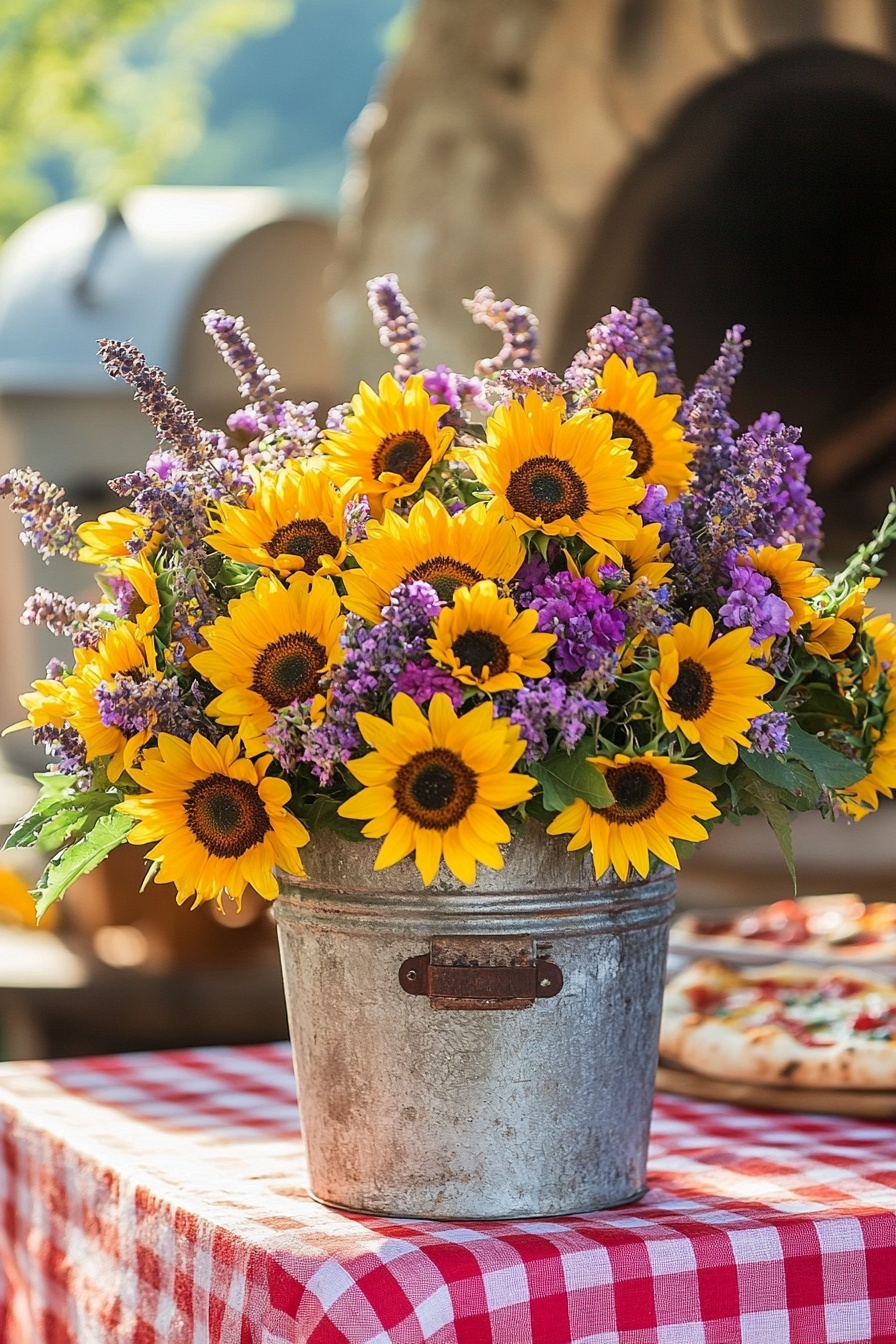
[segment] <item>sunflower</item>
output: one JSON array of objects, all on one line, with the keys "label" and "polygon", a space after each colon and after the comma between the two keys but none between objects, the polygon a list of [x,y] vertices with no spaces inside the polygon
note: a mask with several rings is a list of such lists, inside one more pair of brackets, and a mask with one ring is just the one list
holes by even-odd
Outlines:
[{"label": "sunflower", "polygon": [[807,600],[816,596],[828,586],[828,579],[816,570],[813,564],[801,560],[802,546],[797,542],[780,547],[767,546],[747,551],[756,571],[770,580],[770,591],[791,609],[790,630],[795,631],[812,619],[814,613]]},{"label": "sunflower", "polygon": [[269,901],[278,895],[274,867],[298,876],[305,875],[298,851],[310,839],[304,825],[286,811],[292,791],[285,779],[265,777],[272,758],[266,755],[253,761],[239,755],[238,739],[225,736],[216,746],[197,733],[189,744],[167,733],[160,733],[157,747],[146,752],[141,768],[131,773],[143,792],[118,804],[118,809],[138,820],[127,839],[133,844],[155,843],[148,860],[159,864],[154,881],[176,884],[178,904],[194,896],[193,907],[208,900],[220,903],[225,891],[239,904],[247,883]]},{"label": "sunflower", "polygon": [[75,648],[75,672],[63,681],[69,693],[68,720],[85,741],[87,762],[103,756],[111,758],[106,768],[109,780],[114,784],[125,770],[130,770],[140,751],[153,734],[150,726],[128,736],[119,726],[103,722],[97,693],[107,686],[116,687],[120,678],[140,682],[161,682],[162,675],[157,666],[153,638],[132,624],[123,622],[112,627],[100,640],[95,648]]},{"label": "sunflower", "polygon": [[[82,546],[78,553],[78,559],[83,562],[102,565],[114,559],[130,555],[126,544],[133,539],[147,536],[151,528],[150,519],[129,509],[124,508],[100,515],[96,521],[81,524],[77,530]],[[161,537],[156,531],[150,535],[144,550],[148,556],[158,547]]]},{"label": "sunflower", "polygon": [[536,530],[552,536],[581,536],[596,550],[619,562],[617,543],[631,540],[637,532],[629,510],[643,498],[645,485],[634,477],[635,463],[629,450],[612,442],[613,421],[586,409],[564,421],[565,401],[561,395],[546,403],[530,391],[521,404],[518,399],[497,408],[487,422],[488,445],[468,451],[467,460],[478,479],[492,491],[506,516],[520,533]]},{"label": "sunflower", "polygon": [[724,765],[737,760],[737,744],[749,746],[745,733],[751,720],[769,711],[769,706],[757,698],[771,690],[776,682],[772,675],[750,664],[754,652],[750,644],[752,632],[749,626],[731,631],[712,642],[713,622],[708,609],[700,608],[693,614],[690,625],[678,622],[671,633],[659,636],[659,667],[650,674],[650,683],[659,702],[665,728],[671,732],[679,728],[689,742],[700,745],[712,759]]},{"label": "sunflower", "polygon": [[881,794],[890,799],[896,786],[896,689],[891,689],[886,701],[884,727],[872,750],[868,772],[858,783],[837,794],[838,802],[850,816],[860,819],[877,808]]},{"label": "sunflower", "polygon": [[805,641],[806,651],[831,660],[837,655],[846,651],[853,642],[861,625],[872,613],[865,600],[869,591],[878,585],[880,581],[878,577],[866,577],[842,599],[833,615],[813,616],[809,623],[809,631]]},{"label": "sunflower", "polygon": [[869,643],[869,664],[862,677],[862,688],[867,691],[873,690],[883,672],[888,671],[896,664],[896,623],[889,614],[879,614],[867,617],[862,624],[862,630]]},{"label": "sunflower", "polygon": [[344,572],[346,608],[375,623],[380,621],[393,589],[405,581],[420,580],[432,585],[442,602],[450,603],[458,587],[471,587],[487,577],[498,582],[512,579],[524,559],[524,548],[514,528],[493,508],[480,503],[453,515],[428,491],[412,508],[406,520],[391,512],[385,515],[381,524],[369,523],[366,538],[351,549],[359,569]]},{"label": "sunflower", "polygon": [[684,429],[674,420],[682,401],[679,395],[656,393],[657,380],[655,373],[638,374],[630,358],[626,363],[617,354],[612,354],[595,380],[599,393],[593,404],[595,409],[612,417],[614,439],[627,439],[636,464],[633,474],[647,483],[665,486],[668,500],[675,500],[693,477],[688,465],[695,447],[684,440]]},{"label": "sunflower", "polygon": [[328,430],[320,446],[327,459],[326,469],[331,478],[341,485],[351,485],[356,492],[367,495],[374,518],[380,518],[401,498],[416,493],[430,469],[442,459],[453,440],[455,432],[452,428],[439,428],[439,419],[450,408],[444,404],[432,404],[423,384],[423,374],[409,376],[403,389],[391,374],[384,374],[379,383],[378,393],[363,381],[351,404],[353,413],[346,417],[344,430]]},{"label": "sunflower", "polygon": [[597,810],[580,798],[565,809],[547,827],[548,834],[572,834],[567,849],[576,850],[591,844],[595,873],[599,879],[612,865],[621,881],[627,880],[630,866],[643,877],[647,877],[651,854],[677,868],[681,867],[672,839],[699,842],[709,835],[701,821],[719,815],[712,792],[689,780],[697,772],[690,766],[647,751],[642,757],[624,756],[588,758],[591,766],[602,774],[614,799],[609,807]]},{"label": "sunflower", "polygon": [[345,499],[325,473],[306,462],[288,462],[283,470],[263,474],[252,471],[254,487],[244,507],[225,503],[218,504],[207,541],[217,551],[239,562],[273,570],[284,576],[297,571],[311,574],[337,571],[346,554],[344,509]]},{"label": "sunflower", "polygon": [[376,750],[347,764],[349,769],[365,787],[338,809],[342,816],[367,821],[362,831],[367,837],[384,838],[374,868],[383,870],[414,852],[416,864],[426,885],[434,881],[442,857],[450,871],[465,884],[475,882],[477,861],[497,870],[504,865],[498,845],[510,841],[510,830],[497,811],[512,807],[529,798],[537,781],[512,770],[526,748],[518,729],[502,718],[494,718],[491,704],[482,704],[459,718],[444,692],[433,696],[427,718],[409,696],[399,692],[392,704],[392,723],[364,713],[356,715],[361,735]]},{"label": "sunflower", "polygon": [[155,630],[160,618],[161,606],[157,576],[145,549],[136,556],[131,556],[109,563],[109,576],[113,579],[125,580],[133,590],[128,615],[143,635]]},{"label": "sunflower", "polygon": [[[652,589],[662,584],[674,566],[664,561],[669,552],[669,545],[659,543],[661,523],[644,524],[638,513],[633,513],[630,517],[636,528],[634,537],[618,544],[621,566],[628,579],[628,586],[617,594],[618,601],[625,601],[637,595],[638,584],[645,583]],[[607,562],[607,556],[598,554],[591,558],[584,567],[584,574],[600,587],[601,581],[599,568]]]},{"label": "sunflower", "polygon": [[210,648],[192,656],[191,665],[223,692],[206,707],[209,715],[228,726],[237,726],[250,754],[264,749],[264,733],[274,721],[276,712],[290,704],[316,698],[323,673],[343,656],[339,638],[344,623],[340,600],[333,584],[324,578],[298,574],[285,586],[273,576],[261,576],[253,590],[229,602],[228,613],[200,631]]},{"label": "sunflower", "polygon": [[459,588],[454,595],[454,605],[443,608],[436,625],[435,637],[427,642],[432,658],[451,669],[452,675],[466,685],[474,686],[489,694],[521,687],[523,677],[540,678],[551,670],[542,659],[556,641],[556,635],[534,633],[540,614],[531,608],[519,614],[511,598],[500,597],[494,581],[484,580],[469,588]]},{"label": "sunflower", "polygon": [[41,679],[32,683],[32,690],[19,696],[19,702],[27,710],[27,718],[4,729],[3,734],[28,727],[35,729],[49,725],[55,728],[62,728],[69,716],[71,705],[71,695],[63,679]]}]

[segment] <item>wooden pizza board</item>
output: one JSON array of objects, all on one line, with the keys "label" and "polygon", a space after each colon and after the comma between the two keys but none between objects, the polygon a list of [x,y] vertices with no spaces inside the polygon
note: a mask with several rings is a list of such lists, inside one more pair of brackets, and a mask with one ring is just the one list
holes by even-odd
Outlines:
[{"label": "wooden pizza board", "polygon": [[661,1063],[657,1070],[656,1086],[658,1090],[698,1099],[718,1101],[750,1108],[807,1112],[877,1119],[896,1119],[896,1090],[868,1090],[801,1088],[735,1082],[703,1076],[680,1067]]}]

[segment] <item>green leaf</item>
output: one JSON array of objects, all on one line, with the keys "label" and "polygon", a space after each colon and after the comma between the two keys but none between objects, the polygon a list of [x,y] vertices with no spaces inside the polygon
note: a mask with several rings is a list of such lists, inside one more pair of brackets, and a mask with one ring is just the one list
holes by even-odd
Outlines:
[{"label": "green leaf", "polygon": [[813,806],[818,801],[819,788],[813,775],[799,763],[786,761],[774,755],[766,756],[756,752],[741,750],[740,757],[742,763],[757,776],[769,783],[785,790],[797,798],[809,798]]},{"label": "green leaf", "polygon": [[789,730],[790,753],[805,764],[822,787],[830,789],[847,788],[859,782],[867,773],[863,764],[850,760],[815,736],[806,732],[796,723],[791,723]]},{"label": "green leaf", "polygon": [[156,585],[160,603],[160,616],[153,633],[155,639],[159,645],[160,649],[164,652],[171,641],[171,634],[176,603],[170,575],[166,571],[156,573]]},{"label": "green leaf", "polygon": [[613,804],[613,797],[602,773],[588,763],[586,746],[582,743],[572,755],[552,751],[543,761],[532,764],[528,768],[541,785],[543,806],[550,812],[559,812],[577,800],[582,799],[593,808],[602,809]]},{"label": "green leaf", "polygon": [[770,785],[759,779],[750,780],[745,790],[755,801],[757,807],[765,816],[779,844],[793,883],[794,895],[797,891],[797,877],[795,867],[792,842],[790,810],[781,799],[780,792],[774,785]]},{"label": "green leaf", "polygon": [[335,799],[319,794],[311,803],[298,810],[297,814],[312,835],[323,829],[329,829],[341,837],[350,841],[360,841],[364,839],[360,831],[359,824],[351,819],[340,816],[338,810],[339,804]]},{"label": "green leaf", "polygon": [[123,842],[137,821],[132,817],[117,812],[100,818],[88,834],[74,841],[56,855],[47,866],[32,893],[36,902],[36,912],[38,920],[54,902],[63,896],[70,885],[79,877],[91,871],[114,849]]}]

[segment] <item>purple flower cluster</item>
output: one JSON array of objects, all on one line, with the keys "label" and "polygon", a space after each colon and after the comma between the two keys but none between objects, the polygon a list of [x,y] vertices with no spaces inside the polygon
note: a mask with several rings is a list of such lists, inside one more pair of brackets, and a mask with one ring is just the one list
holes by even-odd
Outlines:
[{"label": "purple flower cluster", "polygon": [[[708,487],[712,472],[714,459],[722,451],[732,446],[739,426],[727,412],[736,379],[742,369],[745,348],[750,344],[743,339],[744,326],[736,325],[727,332],[718,357],[711,367],[698,378],[690,395],[684,399],[679,411],[679,421],[685,427],[687,441],[695,445],[697,449],[693,465],[704,488]],[[703,462],[703,454],[707,455],[707,462]]]},{"label": "purple flower cluster", "polygon": [[211,336],[219,353],[238,378],[239,392],[243,399],[250,402],[271,403],[275,401],[280,390],[280,375],[276,369],[270,369],[265,365],[249,335],[242,317],[229,315],[223,309],[206,311],[202,319],[206,333]]},{"label": "purple flower cluster", "polygon": [[440,364],[434,369],[423,370],[423,384],[433,404],[446,404],[450,408],[442,417],[440,423],[459,429],[466,427],[467,422],[464,416],[465,409],[477,410],[487,415],[493,408],[484,391],[482,380],[475,376],[468,377],[458,374],[446,365]]},{"label": "purple flower cluster", "polygon": [[726,580],[717,588],[718,595],[725,600],[718,613],[728,628],[752,627],[751,643],[756,646],[769,637],[785,636],[789,631],[792,612],[787,603],[773,592],[771,579],[757,571],[748,555],[731,551],[725,558]]},{"label": "purple flower cluster", "polygon": [[522,399],[530,392],[535,392],[543,401],[550,401],[557,395],[565,391],[565,384],[559,376],[541,366],[529,368],[513,368],[499,372],[495,377],[494,384],[500,398],[505,404],[516,398]]},{"label": "purple flower cluster", "polygon": [[463,301],[474,322],[500,333],[503,339],[502,347],[495,357],[477,360],[474,372],[483,377],[491,375],[509,363],[514,368],[536,365],[539,353],[538,320],[529,307],[515,304],[511,299],[496,300],[494,292],[489,286],[476,290],[474,297]]},{"label": "purple flower cluster", "polygon": [[132,386],[143,411],[151,421],[161,442],[172,444],[187,467],[194,468],[205,463],[208,453],[210,435],[202,429],[194,414],[176,394],[168,388],[163,371],[155,366],[150,366],[140,351],[130,343],[105,339],[99,341],[101,362],[111,378],[121,378]]},{"label": "purple flower cluster", "polygon": [[600,591],[590,579],[562,572],[548,576],[533,588],[531,601],[526,604],[539,612],[538,631],[555,634],[558,640],[553,650],[553,659],[556,672],[569,675],[595,674],[606,688],[616,679],[617,651],[625,636],[625,616],[615,605],[611,595]]},{"label": "purple flower cluster", "polygon": [[368,304],[379,332],[380,343],[389,349],[395,357],[394,376],[402,386],[411,375],[419,372],[419,355],[426,343],[420,332],[417,316],[399,287],[397,274],[389,273],[368,281]]},{"label": "purple flower cluster", "polygon": [[567,751],[572,751],[595,721],[607,714],[607,704],[575,685],[569,685],[560,678],[546,677],[536,682],[526,683],[516,692],[496,696],[496,706],[499,713],[509,716],[510,722],[520,728],[521,736],[527,745],[524,758],[528,763],[544,759],[556,736]]},{"label": "purple flower cluster", "polygon": [[32,595],[26,599],[20,621],[24,625],[43,626],[56,636],[72,637],[86,630],[96,631],[94,624],[98,609],[89,603],[79,603],[73,598],[54,592],[39,586]]},{"label": "purple flower cluster", "polygon": [[[337,765],[345,763],[362,745],[356,721],[357,712],[375,713],[400,690],[405,689],[421,705],[439,690],[449,691],[445,675],[429,656],[427,640],[441,608],[437,593],[428,584],[416,580],[396,587],[379,623],[369,629],[360,617],[348,615],[341,641],[345,650],[344,661],[333,668],[324,689],[331,693],[326,722],[315,726],[293,706],[281,711],[267,737],[273,754],[286,772],[294,772],[301,763],[308,763],[323,787],[330,783]],[[452,688],[452,698],[458,703],[459,688]]]},{"label": "purple flower cluster", "polygon": [[112,681],[103,682],[96,688],[95,697],[101,721],[107,727],[116,727],[128,738],[145,731],[154,733],[167,732],[188,742],[196,731],[215,740],[225,732],[205,715],[205,701],[199,683],[195,681],[185,689],[176,678],[139,679],[116,673]]},{"label": "purple flower cluster", "polygon": [[77,509],[66,502],[62,488],[45,481],[38,472],[30,468],[15,468],[0,476],[0,497],[5,498],[13,511],[20,514],[23,529],[19,536],[23,544],[31,545],[46,562],[53,556],[75,558],[81,545],[76,532],[79,515]]},{"label": "purple flower cluster", "polygon": [[759,754],[766,755],[778,754],[785,755],[789,749],[789,727],[790,717],[787,713],[774,711],[760,716],[752,721],[748,734],[751,749]]},{"label": "purple flower cluster", "polygon": [[67,725],[61,728],[46,724],[34,730],[32,735],[35,744],[42,745],[51,761],[50,772],[62,774],[72,777],[79,789],[86,791],[92,784],[94,771],[93,766],[87,762],[87,749],[85,740],[75,729]]},{"label": "purple flower cluster", "polygon": [[656,375],[658,393],[681,394],[682,386],[677,373],[672,346],[674,332],[644,298],[635,298],[630,312],[613,307],[588,334],[586,347],[576,354],[565,376],[567,384],[580,391],[590,391],[594,373],[600,374],[609,356],[615,353],[624,361],[630,357],[638,374],[652,372]]}]

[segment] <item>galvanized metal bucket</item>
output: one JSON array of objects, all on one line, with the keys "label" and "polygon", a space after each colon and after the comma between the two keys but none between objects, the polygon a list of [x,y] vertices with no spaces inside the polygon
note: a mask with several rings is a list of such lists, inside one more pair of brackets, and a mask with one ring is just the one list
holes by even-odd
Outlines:
[{"label": "galvanized metal bucket", "polygon": [[308,879],[281,878],[281,894],[275,904],[299,1097],[314,1197],[337,1206],[380,1214],[467,1220],[561,1215],[628,1203],[643,1194],[669,920],[673,909],[674,875],[669,868],[647,881],[594,880],[591,864],[567,853],[564,842],[534,828],[507,847],[503,871],[483,870],[471,889],[445,873],[427,890],[410,859],[380,873],[373,870],[376,842],[352,843],[323,832],[303,851]]}]

